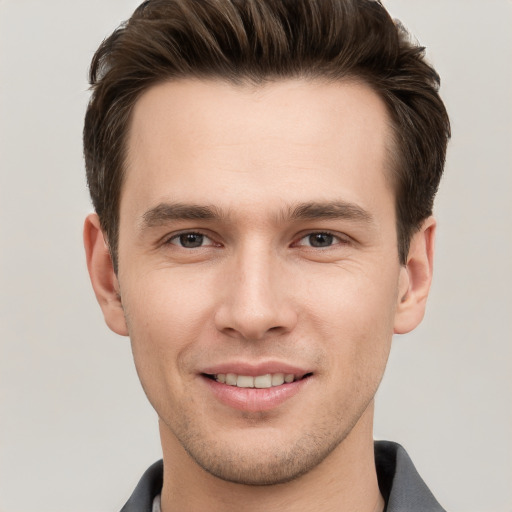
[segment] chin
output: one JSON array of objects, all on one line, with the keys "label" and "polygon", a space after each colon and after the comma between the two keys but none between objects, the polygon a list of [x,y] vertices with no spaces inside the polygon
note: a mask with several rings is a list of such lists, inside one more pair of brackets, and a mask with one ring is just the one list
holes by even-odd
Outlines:
[{"label": "chin", "polygon": [[341,440],[312,439],[308,434],[289,447],[267,445],[237,447],[232,445],[226,449],[222,449],[219,445],[206,447],[192,446],[185,447],[187,452],[197,465],[213,476],[222,480],[242,485],[263,486],[282,484],[295,480],[314,469],[334,450]]}]

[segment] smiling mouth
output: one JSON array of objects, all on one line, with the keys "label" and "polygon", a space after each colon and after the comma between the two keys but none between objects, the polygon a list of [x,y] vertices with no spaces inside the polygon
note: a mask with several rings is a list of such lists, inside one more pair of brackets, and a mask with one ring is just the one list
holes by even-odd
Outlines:
[{"label": "smiling mouth", "polygon": [[222,384],[235,387],[244,388],[252,388],[263,389],[281,386],[284,384],[288,384],[305,379],[313,375],[309,373],[302,375],[279,373],[267,374],[256,376],[240,375],[232,373],[227,373],[225,374],[203,374],[208,378]]}]

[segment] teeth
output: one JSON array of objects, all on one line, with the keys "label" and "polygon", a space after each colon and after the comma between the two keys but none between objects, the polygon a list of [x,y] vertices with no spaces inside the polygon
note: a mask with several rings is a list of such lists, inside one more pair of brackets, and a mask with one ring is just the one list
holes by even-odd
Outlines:
[{"label": "teeth", "polygon": [[242,388],[259,388],[261,389],[279,386],[285,383],[291,383],[296,379],[294,374],[274,373],[276,374],[267,374],[254,377],[250,376],[239,375],[231,373],[219,374],[215,375],[215,380],[220,383],[224,383],[231,386],[236,386]]},{"label": "teeth", "polygon": [[254,378],[254,387],[259,388],[270,388],[272,385],[272,378],[271,374],[265,374],[267,375],[259,376]]},{"label": "teeth", "polygon": [[229,373],[225,375],[225,383],[229,385],[236,386],[237,384],[237,377],[235,374]]},{"label": "teeth", "polygon": [[284,382],[285,377],[283,373],[277,373],[273,375],[272,376],[272,386],[275,386],[282,385]]},{"label": "teeth", "polygon": [[238,387],[249,388],[253,388],[254,386],[254,377],[248,376],[244,376],[240,375],[237,377],[236,386]]}]

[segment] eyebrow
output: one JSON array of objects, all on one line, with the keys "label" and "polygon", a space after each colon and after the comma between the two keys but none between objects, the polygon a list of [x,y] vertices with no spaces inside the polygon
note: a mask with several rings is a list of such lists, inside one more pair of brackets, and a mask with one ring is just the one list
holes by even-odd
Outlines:
[{"label": "eyebrow", "polygon": [[289,217],[293,220],[339,219],[343,219],[365,223],[369,224],[374,222],[373,216],[367,211],[357,204],[344,201],[330,201],[328,202],[311,202],[298,204],[289,210]]},{"label": "eyebrow", "polygon": [[[374,217],[367,211],[355,203],[343,201],[329,201],[325,202],[308,202],[292,205],[281,212],[278,218],[282,221],[290,220],[294,221],[301,220],[342,219],[368,224],[374,223]],[[181,203],[161,203],[146,211],[142,217],[142,229],[156,227],[164,225],[170,221],[183,220],[223,220],[229,218],[229,212],[225,213],[220,209],[211,205],[200,205]]]},{"label": "eyebrow", "polygon": [[150,209],[144,213],[142,217],[143,221],[143,226],[148,228],[160,226],[172,220],[212,220],[224,217],[218,208],[211,206],[203,206],[191,204],[177,203],[162,203]]}]

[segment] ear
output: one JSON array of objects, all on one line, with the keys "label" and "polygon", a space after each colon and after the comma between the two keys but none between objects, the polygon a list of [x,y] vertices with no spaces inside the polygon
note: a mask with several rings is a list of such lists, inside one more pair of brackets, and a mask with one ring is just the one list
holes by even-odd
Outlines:
[{"label": "ear", "polygon": [[104,237],[97,214],[94,213],[87,216],[84,225],[84,233],[83,233],[87,264],[88,269],[91,281],[96,297],[104,315],[105,320],[109,328],[116,333],[125,336],[129,335],[127,327],[120,295],[118,279],[114,271],[110,252],[106,243]]},{"label": "ear", "polygon": [[398,301],[394,324],[394,334],[403,334],[411,331],[418,326],[424,317],[428,295],[432,279],[436,221],[433,217],[429,217],[423,223],[419,231],[414,234],[410,242],[410,246],[406,264],[400,269]]}]

